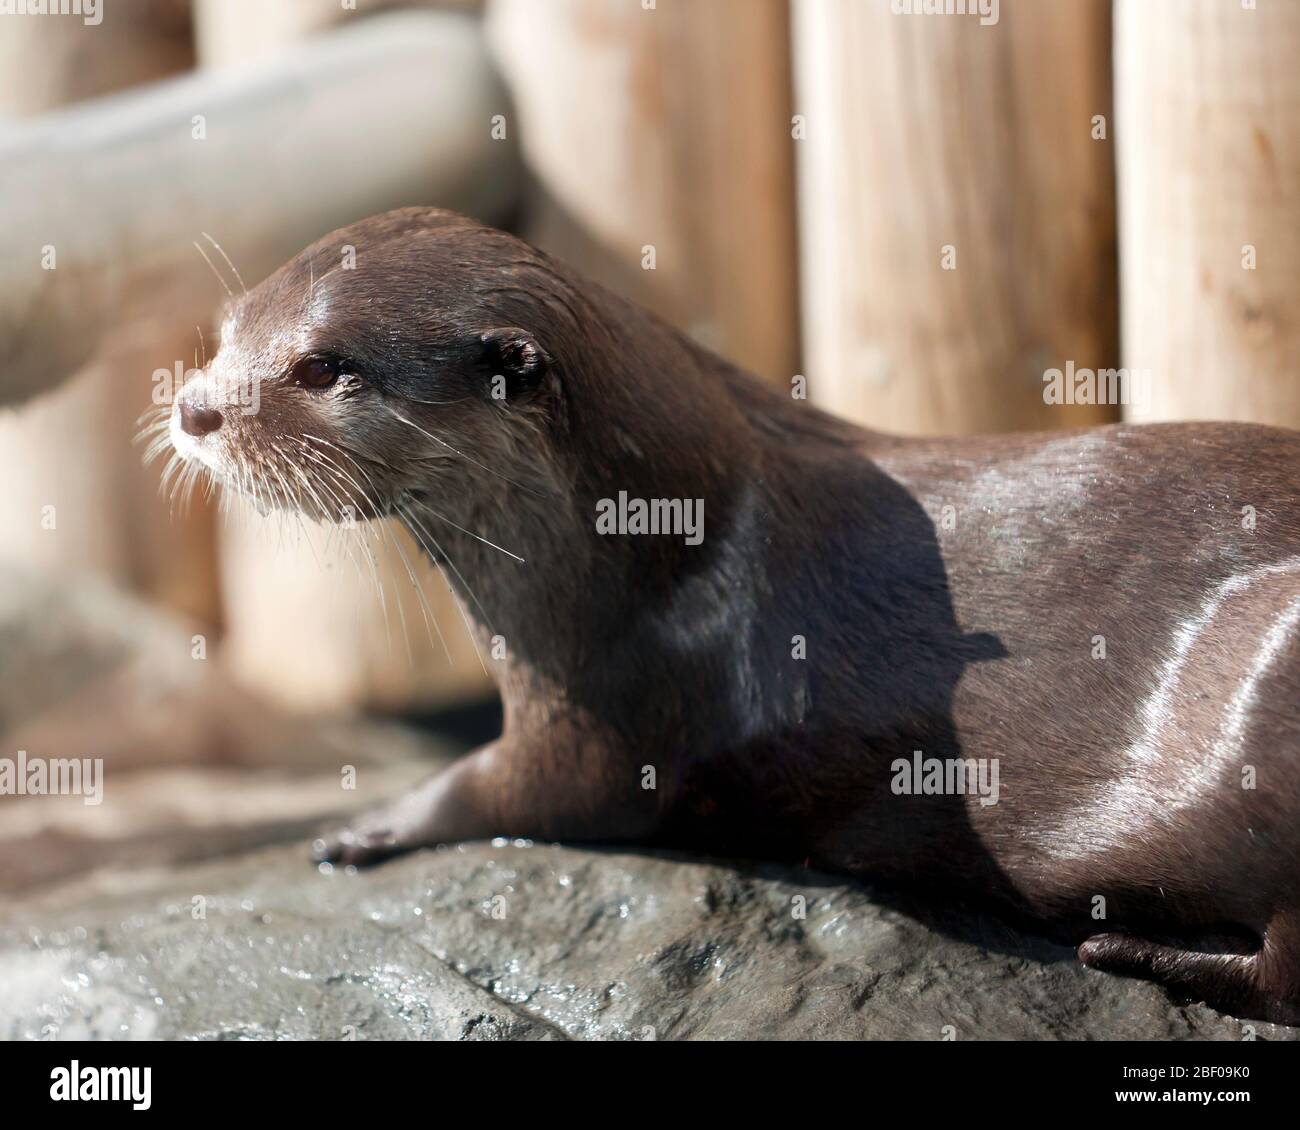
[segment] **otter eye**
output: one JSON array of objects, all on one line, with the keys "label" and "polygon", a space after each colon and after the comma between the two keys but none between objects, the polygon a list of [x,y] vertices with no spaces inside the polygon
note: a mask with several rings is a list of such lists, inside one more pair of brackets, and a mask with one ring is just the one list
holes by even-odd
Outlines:
[{"label": "otter eye", "polygon": [[337,359],[325,357],[314,356],[300,359],[290,371],[290,379],[301,386],[316,390],[326,389],[336,382],[340,374],[341,366]]}]

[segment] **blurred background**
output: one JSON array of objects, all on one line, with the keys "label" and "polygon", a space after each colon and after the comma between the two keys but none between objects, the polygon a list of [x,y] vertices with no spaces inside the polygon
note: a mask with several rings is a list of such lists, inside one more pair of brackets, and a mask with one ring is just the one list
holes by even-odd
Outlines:
[{"label": "blurred background", "polygon": [[[306,831],[324,816],[392,791],[465,744],[494,736],[493,693],[443,581],[427,566],[417,576],[452,653],[424,629],[419,598],[397,554],[373,541],[388,596],[383,604],[334,535],[290,533],[237,505],[224,517],[205,499],[174,513],[134,438],[160,380],[202,361],[227,289],[253,284],[318,236],[368,214],[419,202],[450,207],[510,229],[660,313],[705,344],[782,388],[803,377],[813,402],[874,428],[919,434],[1066,428],[1131,419],[1221,418],[1300,427],[1300,1],[1281,0],[1002,0],[974,14],[924,15],[933,4],[900,0],[101,0],[99,17],[0,14],[0,704],[0,757],[104,757],[105,801],[0,796],[0,891],[77,874],[95,865],[191,858]],[[1150,392],[1137,404],[1048,404],[1043,374],[1068,367],[1147,373]],[[356,791],[339,784],[347,765],[358,767]]]}]

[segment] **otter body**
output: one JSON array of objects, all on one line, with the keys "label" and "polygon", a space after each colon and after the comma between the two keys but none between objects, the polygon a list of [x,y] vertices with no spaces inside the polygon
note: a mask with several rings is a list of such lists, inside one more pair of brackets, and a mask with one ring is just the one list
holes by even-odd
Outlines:
[{"label": "otter body", "polygon": [[[445,212],[413,208],[364,221],[320,241],[242,299],[229,316],[217,358],[181,393],[171,427],[178,452],[261,501],[323,517],[396,515],[444,568],[478,634],[504,699],[503,737],[319,845],[321,858],[357,864],[438,842],[498,835],[667,844],[803,862],[885,880],[983,895],[1076,941],[1085,963],[1154,979],[1238,1015],[1300,1021],[1300,433],[1240,425],[1158,425],[964,439],[903,439],[862,430],[770,389],[516,239]],[[618,498],[698,503],[703,538],[613,529],[599,520]],[[233,390],[258,381],[260,409],[238,412]],[[356,247],[356,270],[338,267],[343,245]]]}]

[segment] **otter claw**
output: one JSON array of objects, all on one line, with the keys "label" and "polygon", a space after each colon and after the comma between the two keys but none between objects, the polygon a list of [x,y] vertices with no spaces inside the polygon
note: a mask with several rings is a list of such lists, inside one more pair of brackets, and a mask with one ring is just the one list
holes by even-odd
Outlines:
[{"label": "otter claw", "polygon": [[379,862],[403,850],[402,845],[395,834],[388,830],[373,832],[358,832],[348,827],[334,834],[314,840],[311,846],[311,858],[318,863],[364,866]]}]

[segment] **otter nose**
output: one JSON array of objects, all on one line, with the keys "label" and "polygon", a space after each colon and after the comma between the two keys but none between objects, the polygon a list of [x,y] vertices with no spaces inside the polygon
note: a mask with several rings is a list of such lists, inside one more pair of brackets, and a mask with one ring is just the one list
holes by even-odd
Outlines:
[{"label": "otter nose", "polygon": [[208,434],[218,429],[224,420],[220,411],[203,405],[195,405],[181,399],[180,404],[180,421],[182,430],[189,435],[197,437]]}]

